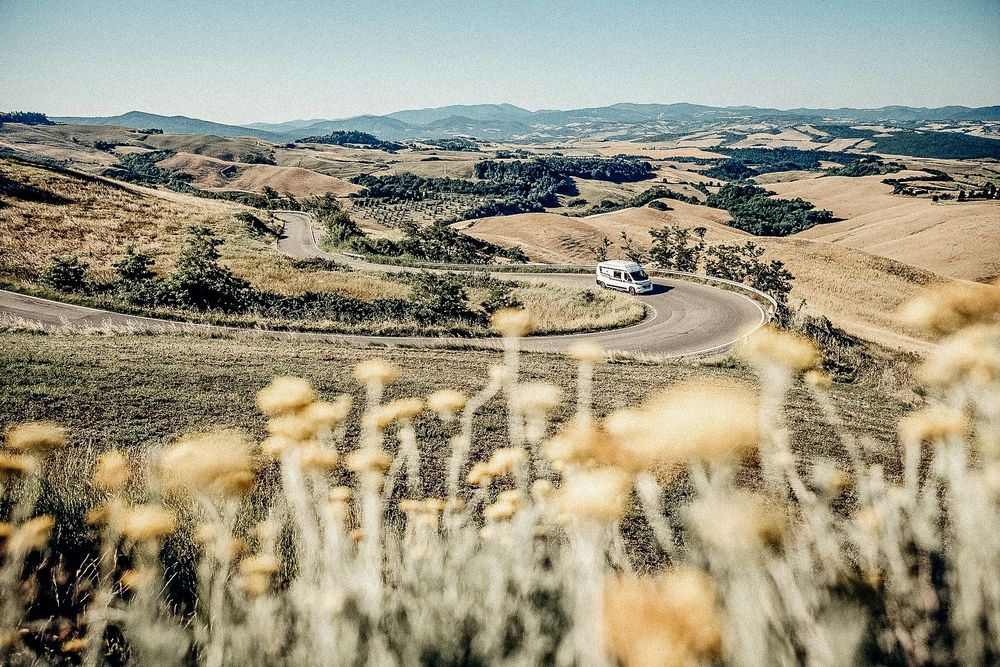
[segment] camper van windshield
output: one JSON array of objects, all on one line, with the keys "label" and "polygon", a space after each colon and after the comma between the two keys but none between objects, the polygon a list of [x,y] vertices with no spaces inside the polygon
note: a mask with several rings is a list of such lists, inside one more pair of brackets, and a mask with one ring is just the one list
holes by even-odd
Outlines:
[{"label": "camper van windshield", "polygon": [[645,271],[640,269],[636,271],[631,271],[629,274],[633,281],[640,281],[647,280],[648,276]]}]

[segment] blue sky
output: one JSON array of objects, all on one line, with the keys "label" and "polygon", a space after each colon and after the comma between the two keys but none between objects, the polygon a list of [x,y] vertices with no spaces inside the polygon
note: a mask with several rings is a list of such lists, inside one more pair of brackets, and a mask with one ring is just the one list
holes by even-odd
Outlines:
[{"label": "blue sky", "polygon": [[618,102],[689,102],[718,105],[796,106],[971,105],[1000,104],[1000,0],[907,1],[847,0],[818,2],[677,0],[586,0],[378,2],[300,0],[283,2],[162,0],[156,1],[0,0],[0,109],[38,110],[54,115],[110,115],[134,109],[235,123],[337,117],[459,103],[509,102],[532,109],[596,106]]}]

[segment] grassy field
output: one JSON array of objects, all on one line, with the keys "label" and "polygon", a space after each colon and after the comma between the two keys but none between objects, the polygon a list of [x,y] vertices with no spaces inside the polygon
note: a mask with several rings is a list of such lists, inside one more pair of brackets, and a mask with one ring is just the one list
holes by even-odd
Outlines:
[{"label": "grassy field", "polygon": [[[309,378],[324,396],[361,391],[349,372],[358,361],[375,357],[391,360],[402,368],[401,380],[390,388],[389,397],[423,396],[438,388],[449,387],[471,393],[485,384],[485,369],[502,362],[501,354],[487,351],[410,349],[307,342],[177,336],[76,336],[9,332],[0,334],[0,366],[6,370],[0,389],[0,426],[27,419],[53,419],[68,426],[75,446],[99,449],[115,446],[138,452],[189,431],[208,426],[237,427],[262,437],[264,422],[253,406],[253,394],[277,374]],[[659,388],[697,377],[755,384],[749,371],[735,364],[700,365],[619,361],[597,368],[594,396],[598,414],[635,404]],[[881,457],[878,448],[892,448],[895,442],[894,423],[909,404],[903,396],[862,385],[834,385],[832,396],[840,411],[852,415],[851,429],[857,434],[870,437],[878,446],[871,454]],[[789,417],[797,449],[806,457],[835,454],[838,446],[807,393],[798,389],[791,396]],[[571,395],[575,379],[575,365],[560,355],[524,354],[521,366],[525,381],[551,381]],[[484,413],[486,420],[477,439],[486,448],[501,446],[506,435],[503,403],[498,398]],[[419,431],[444,448],[446,443],[439,424],[429,416],[418,421]]]},{"label": "grassy field", "polygon": [[[92,280],[112,280],[112,265],[122,257],[127,246],[150,253],[156,259],[155,272],[168,273],[184,245],[189,226],[206,226],[221,240],[222,262],[253,285],[289,295],[312,291],[332,292],[365,300],[409,297],[412,289],[404,277],[320,266],[299,267],[277,248],[274,235],[255,231],[232,216],[245,208],[238,205],[176,193],[86,179],[46,168],[0,159],[0,177],[28,187],[34,195],[0,197],[0,277],[28,289],[37,290],[39,277],[54,256],[76,255],[90,266]],[[618,327],[634,323],[645,317],[642,305],[622,295],[567,287],[547,289],[526,285],[515,287],[512,293],[538,320],[538,333],[560,333]],[[358,323],[278,321],[253,315],[223,316],[213,313],[150,311],[171,318],[249,326],[406,335],[449,332],[484,333],[487,328],[456,323],[430,329],[412,321],[362,322]],[[476,308],[486,292],[471,287],[468,291],[470,307]],[[116,310],[115,301],[90,301],[86,303]],[[266,211],[256,213],[269,222]]]}]

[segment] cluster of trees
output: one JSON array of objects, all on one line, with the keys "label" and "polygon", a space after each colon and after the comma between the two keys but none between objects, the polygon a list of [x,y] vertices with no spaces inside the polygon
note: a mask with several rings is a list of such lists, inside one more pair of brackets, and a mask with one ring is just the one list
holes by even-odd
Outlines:
[{"label": "cluster of trees", "polygon": [[314,143],[347,146],[364,146],[393,153],[405,147],[404,145],[383,140],[369,133],[353,130],[348,131],[335,131],[325,135],[308,137],[296,140],[295,143]]},{"label": "cluster of trees", "polygon": [[368,237],[343,209],[334,197],[328,194],[320,197],[303,201],[303,208],[313,214],[324,229],[324,243],[330,246],[347,248],[361,253],[386,257],[402,257],[424,261],[452,263],[487,264],[495,262],[497,258],[505,258],[515,262],[527,262],[528,258],[519,247],[508,248],[470,237],[441,222],[421,227],[411,222],[402,225],[403,238],[398,241],[382,238],[376,239]]},{"label": "cluster of trees", "polygon": [[647,256],[649,263],[659,268],[693,273],[701,270],[705,274],[746,284],[770,295],[779,303],[779,318],[788,318],[787,303],[794,277],[780,260],[763,260],[764,249],[752,242],[723,244],[708,246],[705,240],[707,230],[703,227],[688,229],[675,226],[666,226],[650,232],[653,242]]},{"label": "cluster of trees", "polygon": [[480,150],[479,144],[475,140],[465,137],[454,137],[445,139],[433,139],[423,140],[422,143],[449,151],[476,152]]},{"label": "cluster of trees", "polygon": [[453,275],[421,272],[411,278],[412,293],[409,299],[379,299],[368,301],[332,292],[312,291],[290,296],[256,288],[220,263],[219,245],[223,242],[206,227],[191,228],[185,247],[172,270],[161,278],[154,270],[154,257],[130,248],[114,266],[115,276],[108,282],[90,282],[87,278],[88,265],[75,256],[55,258],[42,275],[43,282],[60,291],[82,293],[116,299],[134,307],[151,308],[163,307],[186,310],[232,314],[248,314],[285,320],[330,320],[348,323],[391,320],[411,320],[423,324],[441,324],[458,321],[474,324],[485,324],[490,314],[497,309],[517,303],[511,294],[512,285],[485,277],[480,280],[489,282],[486,299],[475,308],[470,305],[463,281]]},{"label": "cluster of trees", "polygon": [[1000,142],[995,139],[964,134],[957,132],[915,131],[899,131],[883,136],[874,136],[869,139],[874,143],[871,150],[880,153],[942,159],[983,159],[987,158],[1000,159]]},{"label": "cluster of trees", "polygon": [[919,183],[936,182],[950,182],[954,180],[950,175],[940,170],[926,168],[921,171],[926,171],[928,175],[922,176],[913,176],[905,178],[888,178],[881,181],[882,183],[893,186],[893,194],[900,194],[910,196],[915,196],[919,194],[923,194],[927,192],[926,188],[919,187]]},{"label": "cluster of trees", "polygon": [[905,165],[897,162],[885,162],[876,157],[864,157],[855,160],[841,167],[828,169],[827,173],[831,175],[851,177],[859,177],[877,175],[882,175],[899,172],[905,169]]},{"label": "cluster of trees", "polygon": [[249,153],[244,155],[240,161],[247,164],[255,164],[276,165],[276,162],[273,156],[274,155],[262,153]]},{"label": "cluster of trees", "polygon": [[467,219],[527,212],[536,212],[559,205],[558,195],[574,195],[578,193],[571,176],[619,182],[642,180],[652,177],[653,173],[649,163],[624,157],[606,158],[582,158],[547,157],[528,160],[503,161],[488,160],[477,163],[474,170],[477,181],[448,178],[425,178],[409,173],[383,176],[359,175],[351,181],[366,188],[362,196],[387,199],[392,202],[419,201],[438,193],[447,193],[478,195],[488,199],[466,211],[460,217]]},{"label": "cluster of trees", "polygon": [[957,197],[958,201],[966,201],[972,199],[1000,199],[1000,191],[995,184],[991,182],[987,182],[980,190],[971,190],[967,192],[965,189],[960,189]]},{"label": "cluster of trees", "polygon": [[36,112],[11,111],[9,112],[0,112],[0,125],[7,123],[19,123],[29,125],[54,125],[55,123],[49,119],[45,114]]},{"label": "cluster of trees", "polygon": [[726,154],[728,158],[719,162],[704,172],[707,177],[730,181],[743,180],[765,173],[795,170],[813,170],[821,167],[821,161],[845,162],[855,159],[853,155],[840,152],[813,150],[802,150],[790,148],[734,148],[720,147],[712,150]]},{"label": "cluster of trees", "polygon": [[790,199],[771,198],[774,193],[754,185],[728,183],[717,193],[710,195],[706,202],[708,206],[727,210],[734,217],[731,226],[756,235],[765,236],[786,236],[815,226],[833,221],[833,214],[827,210],[815,210],[813,204],[800,198]]}]

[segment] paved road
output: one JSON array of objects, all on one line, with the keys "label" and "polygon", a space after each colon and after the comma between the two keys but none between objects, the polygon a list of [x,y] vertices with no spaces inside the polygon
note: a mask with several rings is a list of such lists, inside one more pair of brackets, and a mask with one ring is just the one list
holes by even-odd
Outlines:
[{"label": "paved road", "polygon": [[[613,331],[528,338],[523,347],[537,351],[561,351],[573,340],[588,339],[611,351],[661,357],[699,356],[722,350],[759,327],[764,322],[764,311],[758,304],[742,294],[681,280],[656,279],[654,293],[637,297],[651,310],[649,316],[641,323]],[[181,330],[223,330],[251,334],[255,331],[193,324],[180,324],[163,320],[104,311],[0,290],[0,314],[48,326],[83,328],[111,325],[153,332],[175,332]],[[323,252],[316,246],[309,217],[299,213],[277,213],[286,225],[277,245],[289,255],[300,258],[319,257],[329,258],[361,270],[412,271],[418,269],[377,265],[348,256]],[[461,343],[491,348],[499,347],[498,339],[470,339],[415,337],[385,337],[295,332],[256,332],[285,339],[320,340],[343,340],[390,345],[440,346]],[[502,273],[498,275],[518,280],[593,286],[591,275],[572,274]]]}]

